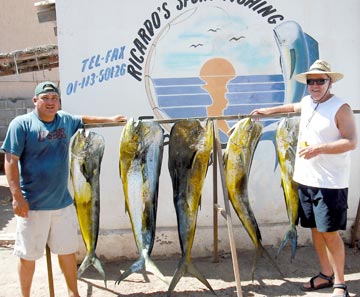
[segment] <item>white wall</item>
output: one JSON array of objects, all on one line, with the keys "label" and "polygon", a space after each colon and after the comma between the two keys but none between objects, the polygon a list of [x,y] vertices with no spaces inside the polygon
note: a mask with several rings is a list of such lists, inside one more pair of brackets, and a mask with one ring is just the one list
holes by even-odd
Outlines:
[{"label": "white wall", "polygon": [[[144,77],[146,61],[151,58],[150,74],[157,77],[194,76],[200,75],[192,67],[201,60],[200,64],[212,57],[224,57],[233,61],[237,74],[281,74],[279,55],[271,30],[282,22],[276,18],[276,24],[272,24],[253,10],[238,3],[245,1],[186,1],[188,7],[178,10],[175,5],[185,4],[185,1],[90,1],[82,0],[76,1],[65,0],[56,2],[61,84],[64,109],[76,114],[93,114],[102,115],[125,114],[128,118],[143,115],[154,115],[149,100]],[[334,86],[333,91],[349,101],[353,109],[359,109],[359,48],[359,21],[356,15],[360,8],[360,2],[356,0],[342,2],[334,0],[307,0],[295,1],[274,0],[266,2],[278,11],[272,15],[282,15],[285,21],[293,20],[300,24],[303,31],[312,36],[319,44],[320,57],[330,62],[333,69],[345,73],[345,78]],[[106,258],[135,257],[136,251],[128,216],[125,212],[121,181],[118,174],[118,156],[121,127],[94,129],[105,137],[106,146],[101,175],[101,227],[97,253]],[[254,159],[250,179],[250,201],[262,233],[264,245],[279,245],[288,224],[280,182],[279,169],[274,170],[275,152],[271,141],[261,141]],[[152,255],[166,255],[180,252],[177,234],[175,209],[173,205],[171,183],[167,167],[167,147],[164,152],[163,167],[161,171],[156,242]],[[224,47],[227,35],[222,35],[222,40],[213,40],[200,59],[197,52],[190,52],[190,45],[184,46],[186,37],[196,40],[197,26],[186,27],[194,12],[195,21],[191,24],[203,25],[202,18],[220,8],[222,12],[218,15],[214,14],[209,27],[219,24],[228,30],[242,24],[246,41],[260,51],[241,56],[245,52],[231,51],[230,45]],[[154,33],[144,51],[140,82],[127,73],[100,83],[101,69],[105,72],[106,68],[129,64],[130,52],[138,35],[138,31],[154,12],[159,12],[161,23]],[[208,255],[212,250],[212,171],[210,167],[204,187],[201,209],[198,216],[198,225],[192,255]],[[353,163],[349,200],[349,214],[348,231],[343,235],[348,238],[351,225],[354,219],[359,196],[359,169],[359,149],[353,152]],[[253,248],[251,243],[233,212],[237,248]],[[220,217],[220,249],[230,250],[224,220]],[[105,62],[107,53],[113,54],[120,47],[125,47],[123,55],[111,62]],[[309,244],[310,239],[308,231],[299,227],[299,244]],[[80,83],[94,73],[94,84],[86,87]],[[157,56],[153,56],[152,45],[159,45]],[[186,66],[184,57],[193,62]],[[167,59],[170,52],[173,59],[170,63]],[[223,204],[222,196],[219,190],[219,202]],[[158,67],[159,61],[165,64]],[[230,21],[226,25],[224,19]]]}]

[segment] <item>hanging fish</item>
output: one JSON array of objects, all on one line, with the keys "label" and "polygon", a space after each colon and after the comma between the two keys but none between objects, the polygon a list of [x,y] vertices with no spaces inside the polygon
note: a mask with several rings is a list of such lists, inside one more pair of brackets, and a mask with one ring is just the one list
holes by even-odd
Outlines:
[{"label": "hanging fish", "polygon": [[131,223],[133,233],[139,255],[138,259],[117,279],[116,284],[118,284],[129,275],[142,269],[151,272],[167,284],[167,281],[150,257],[154,245],[155,235],[158,193],[159,179],[162,161],[164,140],[163,130],[159,124],[155,122],[145,121],[135,121],[131,118],[127,123],[122,132],[120,143],[120,149],[119,166],[125,199],[125,204]]},{"label": "hanging fish", "polygon": [[251,165],[254,153],[261,135],[263,127],[261,123],[256,121],[252,121],[251,118],[244,118],[238,122],[232,130],[232,134],[229,137],[224,155],[225,176],[229,199],[236,213],[255,246],[255,253],[252,271],[252,280],[254,277],[255,268],[259,256],[262,251],[264,251],[278,271],[281,273],[275,262],[263,247],[261,241],[261,234],[254,214],[250,205],[248,194],[248,182]]},{"label": "hanging fish", "polygon": [[98,237],[99,229],[100,201],[100,189],[99,182],[100,168],[105,146],[103,137],[95,132],[82,130],[77,133],[72,144],[70,166],[71,179],[74,191],[74,199],[81,233],[87,250],[86,256],[79,268],[77,273],[78,279],[89,266],[94,266],[103,278],[106,286],[106,278],[103,266],[95,252]]},{"label": "hanging fish", "polygon": [[197,278],[214,293],[213,289],[208,282],[191,262],[191,251],[194,239],[198,209],[200,204],[202,188],[206,175],[213,143],[213,126],[212,121],[207,121],[205,130],[199,121],[194,119],[177,121],[173,126],[170,133],[169,148],[169,158],[168,165],[173,187],[173,198],[177,216],[178,230],[182,256],[171,282],[168,291],[169,297],[182,276],[187,272]]},{"label": "hanging fish", "polygon": [[297,232],[296,227],[298,223],[298,216],[299,200],[297,190],[297,185],[292,178],[293,177],[295,160],[298,139],[299,127],[299,118],[284,118],[280,120],[276,133],[276,138],[277,150],[281,174],[281,184],[283,189],[287,212],[290,225],[289,228],[282,241],[277,252],[277,257],[288,241],[291,240],[292,248],[291,260],[295,259],[295,255],[297,246]]}]

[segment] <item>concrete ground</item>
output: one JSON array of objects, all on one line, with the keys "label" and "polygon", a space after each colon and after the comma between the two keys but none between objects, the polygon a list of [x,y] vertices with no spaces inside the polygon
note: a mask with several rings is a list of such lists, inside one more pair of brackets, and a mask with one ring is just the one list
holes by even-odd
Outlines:
[{"label": "concrete ground", "polygon": [[[255,274],[254,281],[251,280],[251,272],[253,251],[247,250],[238,250],[238,256],[242,293],[243,297],[251,296],[255,297],[266,296],[303,296],[330,297],[333,289],[329,288],[313,292],[302,292],[299,287],[313,275],[317,273],[317,260],[312,246],[302,246],[297,249],[296,259],[290,263],[290,249],[285,248],[280,257],[276,261],[284,276],[283,278],[270,263],[268,259],[264,256],[259,260]],[[166,296],[168,286],[150,273],[143,272],[132,274],[119,284],[115,284],[116,280],[127,267],[132,264],[132,260],[123,260],[104,264],[107,278],[107,288],[103,280],[94,268],[87,269],[79,281],[79,290],[82,297],[89,297],[126,296],[131,297],[140,296],[155,297]],[[19,296],[19,286],[16,268],[18,260],[12,254],[14,241],[15,221],[12,211],[10,193],[4,176],[0,174],[0,297]],[[214,263],[211,257],[193,259],[193,263],[201,271],[212,287],[217,296],[237,296],[231,257],[230,253],[225,253],[220,255],[218,263]],[[360,251],[358,247],[350,248],[346,245],[346,259],[345,276],[351,296],[360,296]],[[202,283],[187,273],[179,282],[171,296],[214,296]],[[40,297],[49,296],[48,275],[45,254],[37,263],[32,289],[32,296]],[[179,261],[178,256],[162,257],[153,259],[169,283]],[[55,296],[67,296],[65,283],[55,255],[51,255]],[[276,253],[275,247],[265,247],[273,257]]]}]

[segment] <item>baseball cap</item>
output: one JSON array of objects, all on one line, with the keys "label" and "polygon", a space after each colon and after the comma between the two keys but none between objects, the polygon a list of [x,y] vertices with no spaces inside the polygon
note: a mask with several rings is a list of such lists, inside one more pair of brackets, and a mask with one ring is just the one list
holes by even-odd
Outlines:
[{"label": "baseball cap", "polygon": [[56,93],[60,96],[58,87],[52,82],[50,81],[46,81],[40,83],[36,86],[34,94],[37,96],[41,94],[48,93]]}]

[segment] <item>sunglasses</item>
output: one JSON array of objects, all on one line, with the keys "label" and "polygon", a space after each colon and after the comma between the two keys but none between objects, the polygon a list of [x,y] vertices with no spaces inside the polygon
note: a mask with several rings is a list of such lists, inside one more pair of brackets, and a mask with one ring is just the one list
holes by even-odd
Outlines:
[{"label": "sunglasses", "polygon": [[319,79],[307,79],[307,85],[314,85],[316,83],[318,85],[323,85],[330,79],[325,79],[321,78]]}]

